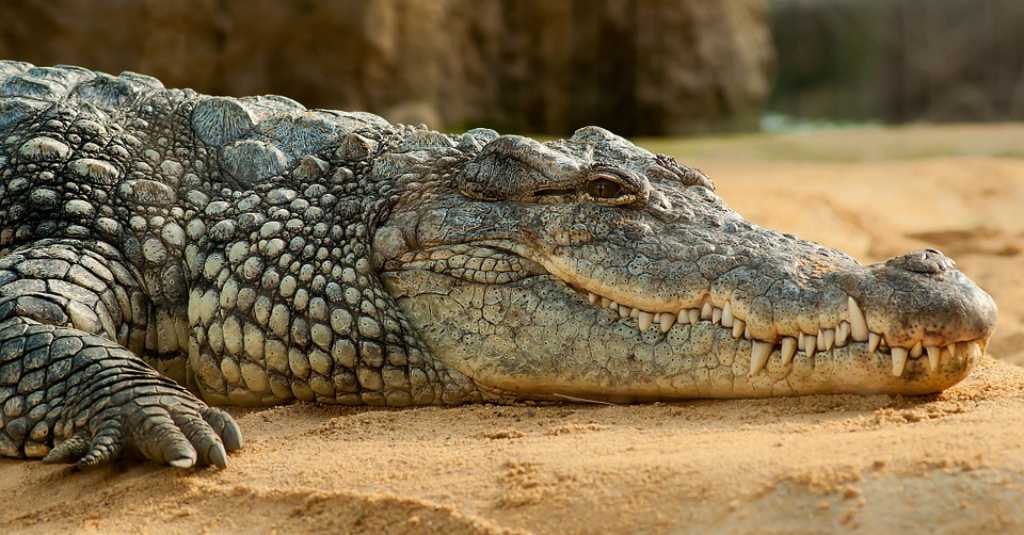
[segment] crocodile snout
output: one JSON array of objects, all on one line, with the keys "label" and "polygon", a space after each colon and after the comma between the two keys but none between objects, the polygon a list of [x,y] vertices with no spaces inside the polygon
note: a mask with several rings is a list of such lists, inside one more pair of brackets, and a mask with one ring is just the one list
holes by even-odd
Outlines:
[{"label": "crocodile snout", "polygon": [[994,329],[998,310],[991,297],[963,274],[952,260],[936,249],[926,249],[906,254],[868,267],[868,276],[860,279],[857,298],[868,311],[869,328],[880,334],[889,345],[912,348],[920,345],[938,347],[968,341],[987,342]]}]

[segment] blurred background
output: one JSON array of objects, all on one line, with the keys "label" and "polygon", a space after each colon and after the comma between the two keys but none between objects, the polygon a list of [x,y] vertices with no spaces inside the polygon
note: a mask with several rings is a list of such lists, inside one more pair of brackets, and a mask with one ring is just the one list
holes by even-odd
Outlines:
[{"label": "blurred background", "polygon": [[373,111],[399,122],[419,123],[449,130],[486,125],[504,130],[562,135],[585,124],[599,124],[628,135],[661,135],[779,128],[809,122],[993,121],[1024,118],[1024,2],[1013,0],[253,0],[5,0],[0,5],[0,56],[41,64],[74,63],[115,73],[127,69],[156,75],[169,86],[185,86],[216,95],[283,94],[311,106]]},{"label": "blurred background", "polygon": [[283,94],[311,107],[373,111],[393,121],[455,131],[483,125],[507,132],[561,136],[589,123],[600,125],[708,171],[726,200],[752,221],[839,248],[868,263],[918,248],[937,247],[954,257],[964,271],[993,295],[1001,308],[999,329],[990,349],[995,356],[1024,364],[1024,121],[1024,87],[1024,0],[58,0],[2,0],[0,8],[0,57],[40,64],[76,64],[116,73],[127,69],[158,76],[168,87],[191,87],[203,93],[231,95]]},{"label": "blurred background", "polygon": [[0,57],[20,59],[38,64],[74,63],[115,73],[128,69],[156,75],[168,86],[191,87],[204,93],[238,95],[273,93],[291,97],[309,106],[371,111],[401,123],[425,122],[435,128],[458,129],[471,125],[537,133],[562,134],[586,124],[601,124],[626,134],[664,134],[714,129],[755,128],[771,88],[769,78],[774,57],[767,3],[760,0],[360,0],[319,1],[313,0],[4,0],[0,10]]}]

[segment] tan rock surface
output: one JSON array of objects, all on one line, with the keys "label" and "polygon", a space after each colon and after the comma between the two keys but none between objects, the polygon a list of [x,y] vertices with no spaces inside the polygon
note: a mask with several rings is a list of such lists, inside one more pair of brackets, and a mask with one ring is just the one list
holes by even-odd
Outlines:
[{"label": "tan rock surface", "polygon": [[288,96],[308,106],[370,111],[413,124],[424,121],[436,128],[484,125],[530,132],[566,133],[584,124],[598,124],[625,133],[663,134],[694,131],[721,124],[754,125],[768,90],[768,69],[772,59],[765,0],[730,0],[726,2],[679,2],[675,0],[484,0],[392,0],[364,1],[260,0],[225,2],[210,0],[51,0],[47,2],[1,2],[0,57],[41,64],[70,63],[112,72],[134,70],[159,77],[169,87],[192,87],[201,92],[237,96],[272,93]]}]

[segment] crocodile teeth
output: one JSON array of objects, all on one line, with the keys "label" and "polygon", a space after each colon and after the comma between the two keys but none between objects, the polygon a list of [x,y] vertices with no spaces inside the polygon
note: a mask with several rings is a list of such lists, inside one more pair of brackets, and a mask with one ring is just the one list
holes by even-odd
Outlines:
[{"label": "crocodile teeth", "polygon": [[908,350],[905,348],[894,346],[891,348],[892,362],[892,374],[897,377],[901,376],[905,368],[908,355]]},{"label": "crocodile teeth", "polygon": [[732,336],[735,340],[742,336],[745,329],[745,323],[743,320],[735,319],[732,330]]},{"label": "crocodile teeth", "polygon": [[936,346],[927,346],[926,348],[928,356],[929,365],[929,369],[933,372],[937,370],[939,366],[941,349]]},{"label": "crocodile teeth", "polygon": [[848,310],[850,326],[850,332],[851,336],[854,341],[863,342],[868,340],[869,333],[865,317],[857,302],[851,297],[848,300]]},{"label": "crocodile teeth", "polygon": [[751,348],[750,375],[753,375],[764,368],[771,353],[774,344],[753,339]]},{"label": "crocodile teeth", "polygon": [[835,340],[835,333],[833,329],[823,329],[819,334],[819,341],[823,341],[824,345],[818,348],[821,350],[831,350],[834,344]]},{"label": "crocodile teeth", "polygon": [[646,331],[649,328],[653,321],[653,316],[651,313],[644,311],[640,311],[638,315],[638,320],[639,330],[642,332]]},{"label": "crocodile teeth", "polygon": [[676,321],[676,315],[671,313],[659,313],[660,327],[661,333],[667,333],[672,327]]},{"label": "crocodile teeth", "polygon": [[805,351],[809,358],[814,356],[817,345],[817,338],[815,335],[803,334],[804,341],[804,345]]},{"label": "crocodile teeth", "polygon": [[851,341],[866,342],[868,354],[874,354],[880,349],[891,354],[893,376],[901,377],[906,369],[907,359],[917,359],[926,355],[928,368],[934,374],[941,366],[944,350],[949,353],[949,358],[979,359],[984,353],[986,347],[977,341],[928,346],[919,340],[911,347],[890,346],[883,335],[869,331],[863,311],[853,298],[848,298],[848,320],[842,320],[829,328],[821,327],[815,334],[799,333],[794,336],[780,336],[776,342],[767,342],[752,338],[749,323],[736,316],[731,303],[727,300],[720,309],[712,305],[709,296],[704,296],[696,308],[684,308],[674,312],[649,312],[618,303],[611,299],[580,289],[580,293],[586,293],[589,303],[617,312],[620,319],[636,318],[638,331],[645,332],[656,324],[661,333],[669,333],[676,324],[697,324],[704,321],[723,327],[736,339],[743,337],[751,341],[750,375],[754,375],[765,369],[777,342],[782,366],[791,365],[797,352],[802,351],[811,359],[816,353],[846,346]]},{"label": "crocodile teeth", "polygon": [[842,347],[846,345],[850,332],[850,325],[847,321],[842,321],[839,325],[836,330],[835,341],[835,346]]},{"label": "crocodile teeth", "polygon": [[783,337],[780,350],[782,358],[782,365],[784,366],[791,361],[797,349],[797,342],[795,338],[789,337]]},{"label": "crocodile teeth", "polygon": [[881,340],[881,336],[871,331],[868,338],[868,352],[872,354],[876,352]]},{"label": "crocodile teeth", "polygon": [[968,359],[975,360],[982,356],[982,351],[980,345],[976,342],[968,342],[966,345],[966,350],[965,355]]},{"label": "crocodile teeth", "polygon": [[722,309],[721,318],[721,324],[723,327],[732,328],[734,321],[734,317],[732,311],[730,302],[726,302]]}]

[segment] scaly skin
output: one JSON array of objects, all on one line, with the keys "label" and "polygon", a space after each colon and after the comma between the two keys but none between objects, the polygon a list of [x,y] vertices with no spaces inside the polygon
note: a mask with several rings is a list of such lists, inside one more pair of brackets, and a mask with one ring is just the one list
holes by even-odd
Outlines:
[{"label": "scaly skin", "polygon": [[41,68],[0,61],[0,454],[92,465],[132,452],[173,466],[226,465],[226,453],[241,447],[241,436],[230,416],[205,404],[271,405],[295,400],[372,405],[454,404],[480,400],[592,398],[622,401],[841,392],[927,393],[946,388],[966,376],[992,334],[996,305],[937,251],[921,251],[866,268],[842,253],[754,226],[727,208],[706,176],[665,156],[656,156],[598,127],[582,128],[569,139],[544,143],[481,129],[454,136],[389,123],[371,114],[310,110],[281,96],[231,99],[166,88],[152,78],[126,72],[117,77],[69,67]]}]

